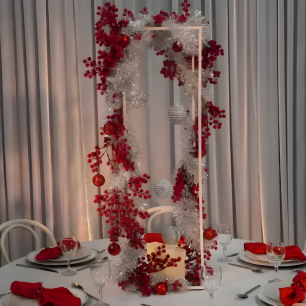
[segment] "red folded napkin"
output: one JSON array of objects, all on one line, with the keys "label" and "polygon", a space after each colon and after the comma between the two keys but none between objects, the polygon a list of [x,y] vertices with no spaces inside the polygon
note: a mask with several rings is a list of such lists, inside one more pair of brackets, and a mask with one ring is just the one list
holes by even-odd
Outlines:
[{"label": "red folded napkin", "polygon": [[146,233],[143,239],[146,240],[144,241],[148,243],[155,242],[164,243],[162,238],[162,234],[160,233]]},{"label": "red folded napkin", "polygon": [[252,253],[257,254],[266,254],[266,245],[265,243],[257,242],[250,242],[248,243],[244,243],[244,249]]},{"label": "red folded napkin", "polygon": [[33,283],[14,281],[11,285],[11,292],[14,294],[26,297],[27,298],[37,299],[39,301],[39,305],[44,306],[81,306],[81,300],[73,295],[67,288],[61,287],[50,289],[43,288],[41,283]]},{"label": "red folded napkin", "polygon": [[300,261],[306,261],[306,257],[299,247],[295,245],[290,245],[292,246],[286,246],[286,254],[284,260],[295,259],[299,260]]},{"label": "red folded napkin", "polygon": [[39,291],[42,287],[42,283],[38,282],[36,283],[32,283],[24,282],[14,281],[11,285],[10,289],[12,293],[18,295],[23,296],[27,298],[35,299],[39,299]]},{"label": "red folded napkin", "polygon": [[81,304],[81,300],[73,295],[69,290],[63,287],[57,287],[59,288],[50,289],[42,288],[39,293],[39,305],[44,306],[42,305],[51,306],[80,306]]},{"label": "red folded napkin", "polygon": [[[284,260],[296,259],[300,261],[306,261],[306,257],[299,247],[295,245],[291,245],[291,246],[285,246],[286,252]],[[244,244],[244,249],[255,254],[266,254],[266,245],[265,243],[257,242],[250,242]]]},{"label": "red folded napkin", "polygon": [[293,283],[291,287],[280,288],[280,299],[281,301],[285,306],[289,306],[299,302],[303,301],[305,298],[306,278],[306,273],[302,271],[301,271],[292,279]]},{"label": "red folded napkin", "polygon": [[[58,246],[56,247],[50,248],[48,247],[44,249],[37,254],[35,258],[38,261],[45,261],[51,259],[55,259],[59,257],[62,253],[60,246],[59,247],[60,242],[57,242]],[[68,242],[67,240],[67,244],[75,243],[73,240],[71,243],[70,239]],[[80,248],[80,244],[78,241],[78,248]]]}]

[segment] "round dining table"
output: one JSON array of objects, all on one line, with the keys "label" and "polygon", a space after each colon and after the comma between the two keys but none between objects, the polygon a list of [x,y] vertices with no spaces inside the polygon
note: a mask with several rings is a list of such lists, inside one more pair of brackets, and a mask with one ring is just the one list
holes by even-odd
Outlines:
[{"label": "round dining table", "polygon": [[[238,298],[236,294],[243,293],[258,285],[265,286],[275,275],[274,268],[270,267],[262,267],[263,271],[258,273],[245,269],[218,262],[218,258],[222,258],[222,248],[220,245],[217,250],[213,251],[210,264],[216,264],[222,267],[222,278],[221,285],[215,293],[215,306],[266,305],[257,296],[257,290],[252,292],[247,299]],[[76,282],[82,285],[85,291],[99,298],[98,288],[94,284],[91,278],[89,268],[79,271],[75,276],[63,276],[59,273],[53,273],[45,271],[16,266],[16,264],[21,264],[38,266],[27,261],[25,256],[0,268],[0,295],[9,292],[11,283],[16,280],[26,282],[43,282],[44,288],[61,286],[70,287],[72,282]],[[209,294],[204,290],[192,290],[182,293],[168,293],[165,295],[152,295],[149,297],[144,297],[139,293],[133,293],[125,292],[114,283],[108,283],[103,290],[103,300],[113,306],[139,306],[142,304],[153,306],[184,306],[211,305]],[[99,250],[107,249],[110,243],[109,239],[102,239],[90,241],[81,242],[82,246]],[[232,254],[243,250],[243,245],[246,241],[238,239],[233,239],[228,246],[226,254]],[[297,274],[289,268],[280,268],[278,274],[278,278],[292,278]],[[231,258],[233,263],[251,267],[258,267],[241,261],[235,256]],[[67,267],[43,266],[39,267],[51,268],[61,272]],[[94,305],[97,302],[89,297],[86,306]],[[72,269],[76,269],[89,263],[72,265]],[[101,256],[110,256],[106,250]]]}]

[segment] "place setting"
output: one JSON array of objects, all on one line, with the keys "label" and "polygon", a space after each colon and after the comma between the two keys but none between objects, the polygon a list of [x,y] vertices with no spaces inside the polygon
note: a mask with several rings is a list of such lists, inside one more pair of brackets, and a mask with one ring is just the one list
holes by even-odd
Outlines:
[{"label": "place setting", "polygon": [[[82,306],[86,304],[89,298],[97,301],[96,306],[109,306],[109,304],[103,302],[102,297],[102,291],[109,281],[111,274],[111,265],[108,257],[96,259],[89,267],[91,279],[98,288],[101,296],[98,298],[86,292],[81,285],[75,282],[71,282],[71,287],[67,287],[45,288],[42,282],[31,283],[27,282],[14,281],[10,287],[11,292],[0,296],[0,306],[34,306],[38,305],[67,306]],[[71,273],[68,269],[65,274],[69,271],[70,276],[76,275]]]},{"label": "place setting", "polygon": [[[27,255],[26,260],[34,264],[46,266],[66,266],[67,264],[68,269],[60,274],[67,276],[75,275],[76,271],[71,271],[70,265],[74,265],[87,263],[95,259],[98,255],[106,250],[99,251],[89,248],[81,246],[74,235],[69,237],[62,238],[57,247],[52,248],[48,247],[43,249],[37,250],[31,252]],[[47,269],[39,267],[39,269],[43,269],[52,271],[56,271],[51,269]],[[87,266],[76,269],[79,270],[88,267]],[[30,268],[34,266],[26,266]],[[24,265],[18,265],[24,267]]]}]

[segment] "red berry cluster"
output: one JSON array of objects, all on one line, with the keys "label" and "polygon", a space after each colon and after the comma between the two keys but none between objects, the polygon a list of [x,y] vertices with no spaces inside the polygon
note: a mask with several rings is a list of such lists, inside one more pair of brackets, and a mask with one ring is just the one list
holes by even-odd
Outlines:
[{"label": "red berry cluster", "polygon": [[182,168],[179,168],[175,179],[175,184],[173,188],[174,191],[172,196],[171,197],[171,198],[173,201],[175,203],[180,200],[183,196],[183,192],[185,189],[185,170],[182,166]]},{"label": "red berry cluster", "polygon": [[[118,284],[124,291],[127,285],[133,285],[141,291],[143,296],[150,296],[150,294],[155,293],[155,288],[150,285],[150,274],[158,272],[168,267],[177,267],[177,262],[181,262],[181,257],[175,258],[170,258],[170,254],[166,254],[162,259],[161,255],[166,253],[165,245],[163,245],[158,247],[158,251],[147,255],[146,257],[138,258],[137,268],[132,271],[129,278],[123,281]],[[176,287],[180,287],[183,285],[177,281],[172,284],[168,284]]]},{"label": "red berry cluster", "polygon": [[182,283],[181,283],[177,280],[175,280],[171,285],[167,279],[165,282],[165,283],[170,286],[173,286],[173,291],[177,291],[178,287],[182,287]]},{"label": "red berry cluster", "polygon": [[[187,245],[182,246],[181,244],[178,244],[179,247],[182,248],[186,250],[186,254],[185,267],[187,271],[186,276],[185,278],[189,281],[194,285],[201,285],[200,277],[199,272],[201,269],[201,253],[196,251],[189,246]],[[212,253],[208,250],[204,250],[204,260],[210,260]],[[217,249],[217,240],[214,240],[211,249]],[[204,262],[204,265],[206,265],[206,262]]]},{"label": "red berry cluster", "polygon": [[105,190],[103,195],[99,194],[95,196],[94,203],[100,204],[102,201],[102,206],[96,209],[98,210],[100,216],[106,215],[106,223],[110,223],[111,228],[108,232],[110,235],[110,242],[117,242],[120,235],[130,240],[131,246],[137,249],[140,248],[144,248],[141,237],[145,234],[145,230],[136,220],[135,218],[138,214],[140,218],[145,219],[150,216],[148,212],[139,211],[135,206],[133,198],[137,196],[147,198],[152,198],[148,190],[144,191],[141,188],[143,183],[148,182],[149,176],[145,174],[143,177],[131,178],[128,185],[129,188],[123,193],[117,189],[113,189],[110,191]]},{"label": "red berry cluster", "polygon": [[128,186],[132,193],[133,192],[133,197],[139,196],[137,197],[147,199],[151,198],[151,195],[149,194],[149,190],[145,190],[145,191],[141,188],[142,186],[142,184],[146,184],[150,178],[150,176],[145,173],[144,173],[142,177],[141,176],[134,178],[132,177],[130,178]]},{"label": "red berry cluster", "polygon": [[124,125],[123,124],[123,117],[119,112],[118,114],[116,108],[114,111],[114,114],[110,115],[107,116],[108,121],[107,122],[104,126],[99,129],[103,130],[100,132],[100,135],[104,135],[105,134],[111,136],[113,136],[116,141],[121,137],[124,135],[126,129]]},{"label": "red berry cluster", "polygon": [[149,13],[148,9],[145,7],[144,6],[143,10],[138,11],[140,12],[138,13],[143,14],[145,15]]},{"label": "red berry cluster", "polygon": [[[180,86],[184,85],[184,84],[181,79],[180,75],[177,71],[177,65],[175,62],[175,61],[170,60],[167,60],[163,61],[163,63],[164,67],[161,69],[160,73],[164,75],[164,78],[168,78],[168,76],[170,80],[174,80],[174,78],[177,78],[178,80],[178,86]],[[164,55],[164,51],[162,51],[161,50],[160,55]],[[167,54],[164,56],[167,57]]]},{"label": "red berry cluster", "polygon": [[[114,114],[110,116],[107,116],[108,122],[100,129],[103,130],[99,133],[103,136],[104,134],[109,135],[104,137],[104,143],[103,147],[95,146],[95,151],[94,151],[87,155],[88,159],[88,163],[91,163],[90,167],[94,173],[98,171],[99,166],[102,162],[102,157],[106,154],[108,159],[106,163],[108,165],[110,165],[111,170],[115,170],[115,164],[122,164],[125,170],[128,171],[128,170],[133,171],[135,170],[133,161],[129,160],[129,151],[131,147],[127,145],[127,138],[118,139],[124,135],[125,131],[125,127],[123,124],[123,118],[121,114],[115,112],[118,110],[114,110]],[[116,144],[112,143],[110,137],[113,137],[117,142]],[[109,149],[111,150],[111,154],[109,154]]]},{"label": "red berry cluster", "polygon": [[222,125],[223,124],[219,122],[217,118],[226,118],[225,111],[226,110],[222,110],[217,106],[215,106],[211,100],[208,104],[208,112],[210,115],[208,124],[213,126],[214,129],[221,129]]},{"label": "red berry cluster", "polygon": [[[98,53],[97,62],[89,57],[83,61],[86,67],[91,67],[92,69],[85,72],[84,76],[90,78],[97,75],[99,76],[101,82],[97,84],[97,89],[100,90],[102,95],[107,88],[106,79],[113,72],[112,68],[116,67],[116,66],[124,56],[123,49],[129,45],[130,41],[130,37],[124,34],[120,34],[122,28],[128,25],[130,21],[123,19],[118,22],[117,17],[118,8],[114,5],[112,5],[107,1],[102,9],[99,5],[97,8],[98,10],[97,15],[100,15],[100,19],[95,23],[95,33],[96,45],[109,47],[107,51],[103,51],[99,50]],[[128,15],[133,19],[133,12],[125,10],[123,14],[124,17]],[[108,25],[110,29],[109,33],[102,28]]]}]

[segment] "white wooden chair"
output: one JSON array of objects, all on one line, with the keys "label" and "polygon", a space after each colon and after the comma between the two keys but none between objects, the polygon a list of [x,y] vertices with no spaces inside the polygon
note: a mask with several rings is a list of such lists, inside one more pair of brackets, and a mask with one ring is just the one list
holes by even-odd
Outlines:
[{"label": "white wooden chair", "polygon": [[147,228],[147,233],[151,233],[151,226],[153,219],[157,216],[161,214],[168,213],[172,213],[171,206],[158,206],[156,207],[155,207],[148,209],[148,213],[150,214],[150,217],[148,221]]},{"label": "white wooden chair", "polygon": [[0,233],[3,229],[4,230],[1,236],[0,246],[1,252],[2,253],[4,258],[7,263],[10,263],[10,261],[4,246],[5,238],[9,231],[13,229],[14,228],[23,228],[31,232],[35,239],[35,248],[37,249],[41,248],[39,241],[39,239],[36,233],[30,226],[34,226],[39,228],[46,233],[47,237],[48,237],[52,247],[56,246],[57,244],[55,239],[51,231],[45,226],[37,221],[25,219],[14,219],[16,220],[11,220],[4,223],[0,225]]}]

